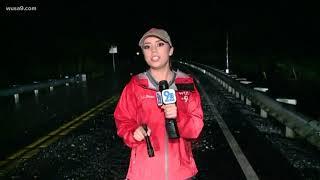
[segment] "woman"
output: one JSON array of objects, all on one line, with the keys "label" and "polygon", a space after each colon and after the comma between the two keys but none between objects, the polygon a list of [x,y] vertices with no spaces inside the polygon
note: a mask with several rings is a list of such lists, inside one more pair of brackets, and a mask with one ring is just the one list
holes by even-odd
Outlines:
[{"label": "woman", "polygon": [[[138,44],[142,49],[145,60],[149,67],[148,71],[133,76],[129,83],[125,87],[122,93],[114,113],[115,121],[117,129],[117,133],[131,149],[131,154],[130,163],[127,175],[127,179],[134,180],[182,180],[191,178],[196,175],[198,171],[192,153],[191,140],[196,139],[199,135],[203,127],[203,114],[200,97],[192,78],[180,71],[173,71],[171,68],[170,57],[173,53],[174,48],[167,32],[162,29],[152,28],[143,35]],[[158,89],[158,83],[162,80],[168,80],[170,89],[174,89],[176,93],[176,103],[158,106],[156,96]],[[165,125],[166,119],[175,119],[179,135],[179,138],[171,139],[168,136]],[[148,135],[154,151],[154,157],[148,157],[147,147],[145,139]],[[147,125],[146,132],[143,127],[143,123]]]}]

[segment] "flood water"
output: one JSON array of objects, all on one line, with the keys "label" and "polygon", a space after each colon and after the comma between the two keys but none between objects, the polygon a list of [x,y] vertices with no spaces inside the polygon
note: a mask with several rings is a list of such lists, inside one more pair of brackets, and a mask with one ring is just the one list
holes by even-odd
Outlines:
[{"label": "flood water", "polygon": [[110,97],[117,93],[122,88],[124,79],[119,81],[118,79],[113,76],[107,76],[97,79],[92,79],[82,82],[69,83],[69,85],[54,87],[53,90],[47,89],[39,90],[37,95],[33,92],[19,94],[19,98],[17,101],[13,96],[7,97],[0,97],[0,120],[0,159],[1,161],[17,149],[28,145],[44,135],[76,117]]}]

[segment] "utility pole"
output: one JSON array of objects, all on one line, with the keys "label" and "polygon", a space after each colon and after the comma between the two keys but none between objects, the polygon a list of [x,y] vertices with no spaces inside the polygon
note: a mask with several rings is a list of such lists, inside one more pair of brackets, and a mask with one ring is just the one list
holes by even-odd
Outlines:
[{"label": "utility pole", "polygon": [[112,53],[113,63],[113,69],[115,73],[115,66],[114,53]]},{"label": "utility pole", "polygon": [[226,72],[228,75],[229,71],[229,42],[228,33],[227,31],[226,40]]}]

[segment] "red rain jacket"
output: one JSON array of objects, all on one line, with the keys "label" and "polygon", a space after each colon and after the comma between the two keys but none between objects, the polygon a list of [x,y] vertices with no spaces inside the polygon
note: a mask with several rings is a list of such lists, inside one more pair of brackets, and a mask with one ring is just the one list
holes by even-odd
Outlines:
[{"label": "red rain jacket", "polygon": [[[131,148],[131,152],[130,163],[127,175],[127,179],[132,180],[183,180],[192,177],[198,172],[192,153],[191,144],[191,140],[196,139],[199,135],[203,127],[203,112],[199,93],[195,86],[191,77],[178,70],[174,82],[170,87],[176,90],[177,122],[180,138],[176,139],[168,139],[165,127],[165,120],[164,113],[160,107],[158,107],[156,99],[156,87],[148,77],[146,72],[133,76],[129,83],[124,88],[114,113],[115,121],[117,129],[117,134],[123,139],[125,144]],[[151,130],[150,140],[154,149],[155,157],[149,157],[145,141],[138,142],[133,137],[133,133],[138,126],[145,122]]]}]

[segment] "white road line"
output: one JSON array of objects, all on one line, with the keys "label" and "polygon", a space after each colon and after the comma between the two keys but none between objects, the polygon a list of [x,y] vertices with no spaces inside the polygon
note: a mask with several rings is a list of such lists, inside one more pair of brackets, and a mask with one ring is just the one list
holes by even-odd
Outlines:
[{"label": "white road line", "polygon": [[[227,125],[222,118],[216,108],[209,106],[210,108],[213,112],[216,115],[218,124],[227,140],[229,145],[233,152],[239,164],[247,179],[252,180],[259,180],[259,179],[256,173],[249,162],[244,154],[241,149],[239,145],[230,131]],[[204,89],[199,82],[198,86],[199,85],[201,92],[205,99],[209,104],[213,104],[208,95],[204,90]]]}]

